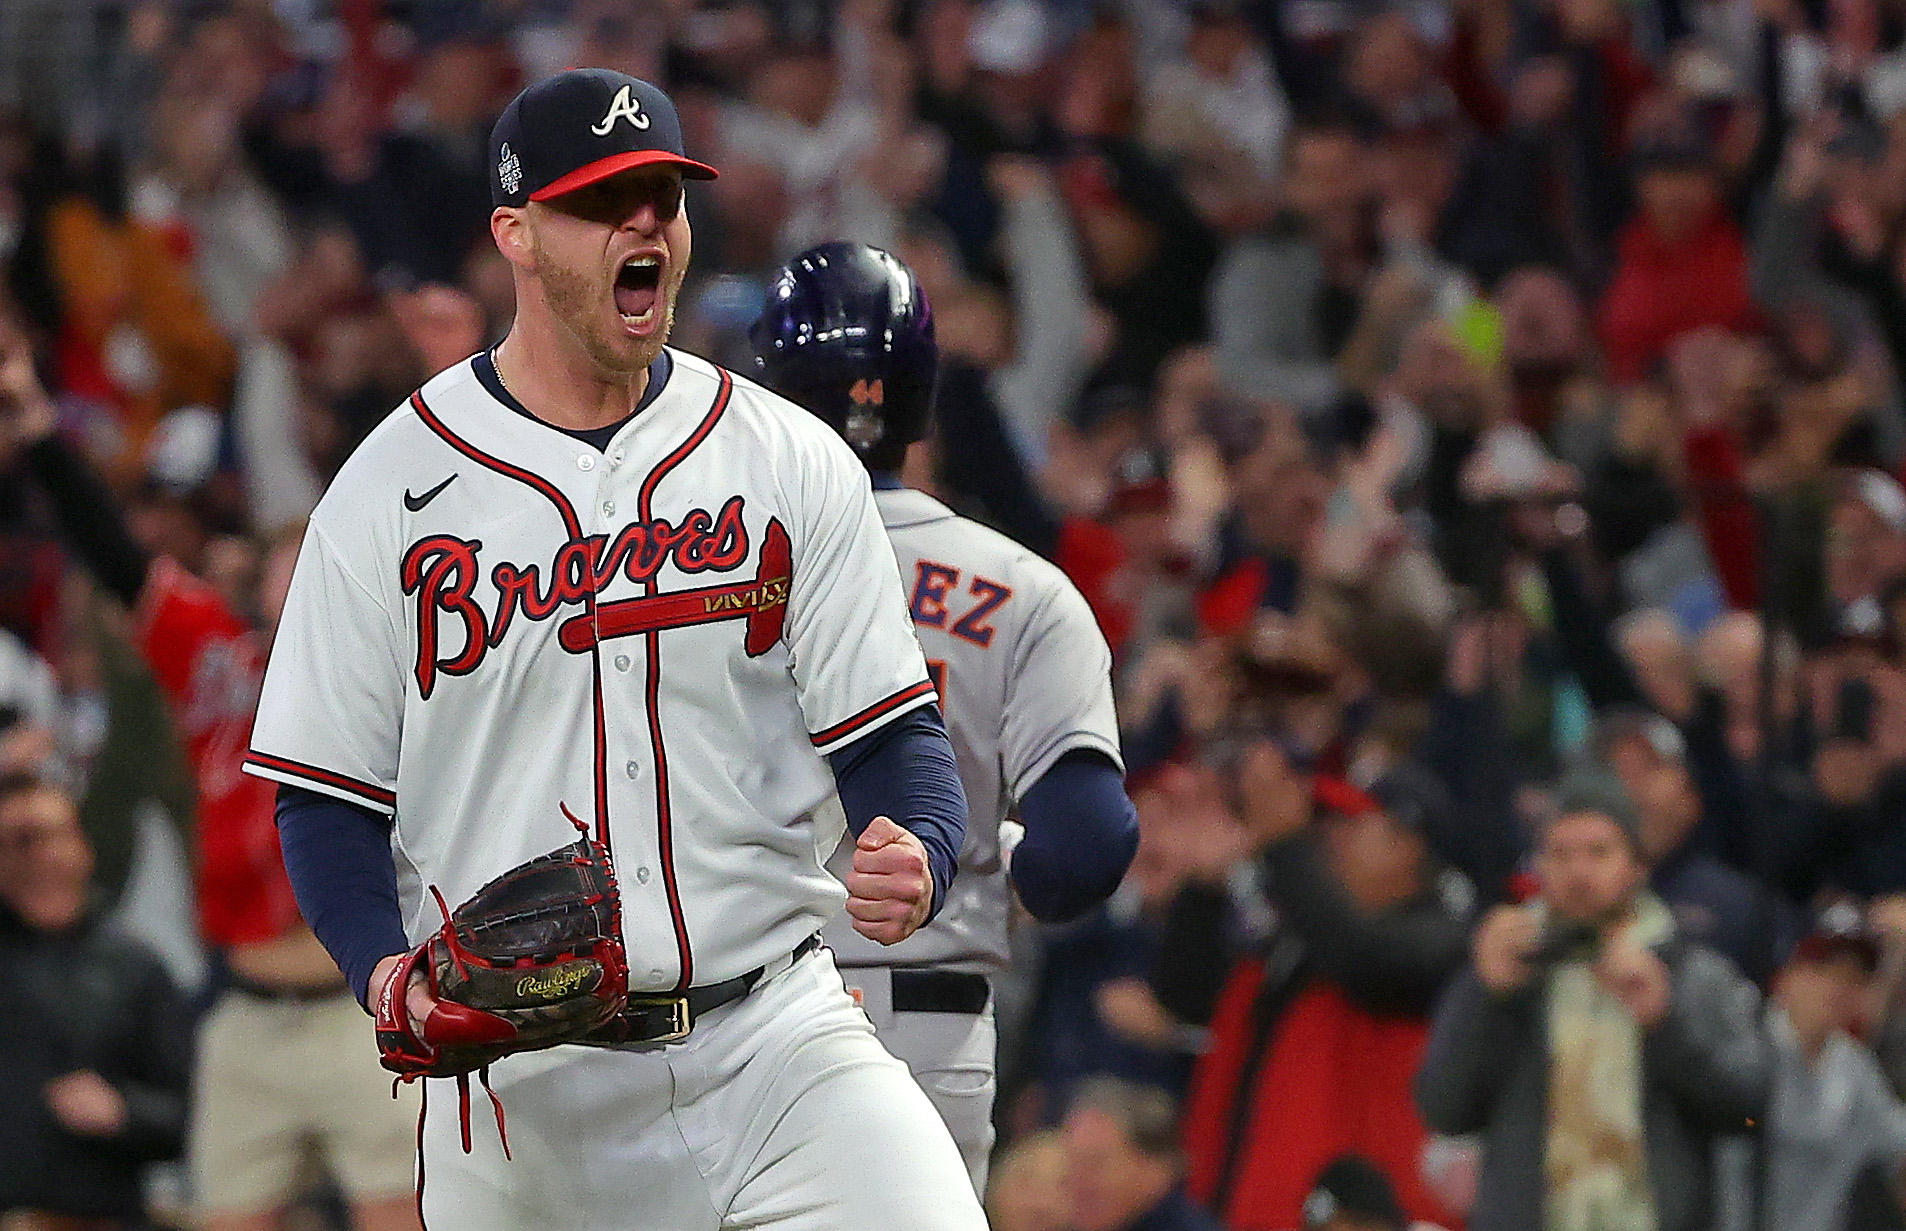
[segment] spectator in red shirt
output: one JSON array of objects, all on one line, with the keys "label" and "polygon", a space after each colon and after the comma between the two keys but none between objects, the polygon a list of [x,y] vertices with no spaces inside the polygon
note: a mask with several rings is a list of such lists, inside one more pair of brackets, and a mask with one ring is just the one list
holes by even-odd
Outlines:
[{"label": "spectator in red shirt", "polygon": [[1724,209],[1717,172],[1706,144],[1692,134],[1665,132],[1646,136],[1636,150],[1638,211],[1618,235],[1618,266],[1601,302],[1599,324],[1612,379],[1620,385],[1642,380],[1679,335],[1707,326],[1739,329],[1753,322],[1754,311],[1748,286],[1746,246],[1741,232]]},{"label": "spectator in red shirt", "polygon": [[[1189,884],[1174,903],[1154,984],[1162,1004],[1183,1020],[1209,1021],[1211,1042],[1194,1070],[1184,1123],[1189,1193],[1211,1207],[1231,1231],[1273,1231],[1298,1225],[1319,1168],[1346,1150],[1368,1156],[1395,1178],[1405,1207],[1418,1217],[1447,1217],[1418,1174],[1426,1133],[1411,1104],[1410,1083],[1429,1036],[1428,1013],[1437,991],[1465,959],[1471,891],[1437,865],[1424,838],[1450,806],[1440,787],[1414,766],[1395,769],[1366,794],[1344,781],[1300,772],[1275,745],[1261,742],[1244,754],[1233,793],[1242,803],[1239,820],[1260,850],[1255,868],[1242,879],[1252,890]],[[1214,935],[1240,934],[1239,920],[1274,919],[1266,934],[1244,947],[1208,1013],[1191,974]]]}]

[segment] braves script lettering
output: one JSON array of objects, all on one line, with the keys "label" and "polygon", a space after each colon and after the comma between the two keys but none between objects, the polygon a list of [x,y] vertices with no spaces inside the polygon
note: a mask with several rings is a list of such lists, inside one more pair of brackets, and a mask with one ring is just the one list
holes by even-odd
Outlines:
[{"label": "braves script lettering", "polygon": [[[546,565],[498,562],[489,570],[494,592],[488,611],[478,597],[482,541],[439,534],[420,539],[407,549],[400,564],[403,593],[417,596],[417,676],[421,696],[428,700],[440,675],[461,676],[476,670],[490,649],[499,646],[519,611],[531,621],[544,621],[564,606],[586,604],[619,573],[637,584],[653,581],[667,562],[683,573],[727,572],[747,561],[751,545],[743,517],[744,497],[734,496],[713,516],[704,508],[693,509],[674,525],[664,518],[628,524],[612,538],[598,534],[564,543]],[[462,624],[462,639],[442,637],[440,614]],[[570,646],[572,652],[586,652],[587,645]]]}]

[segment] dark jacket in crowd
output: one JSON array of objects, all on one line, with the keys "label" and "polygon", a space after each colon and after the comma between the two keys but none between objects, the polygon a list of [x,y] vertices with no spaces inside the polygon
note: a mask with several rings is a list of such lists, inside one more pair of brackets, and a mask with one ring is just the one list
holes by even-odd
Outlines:
[{"label": "dark jacket in crowd", "polygon": [[1107,1075],[1166,1089],[1175,1095],[1183,1091],[1189,1064],[1181,1053],[1153,1050],[1125,1038],[1105,1024],[1097,1009],[1097,993],[1106,984],[1122,978],[1143,979],[1158,948],[1158,925],[1142,911],[1133,894],[1119,893],[1077,920],[1042,928],[1040,978],[1028,1031],[1028,1074],[1041,1085],[1047,1106],[1056,1111],[1065,1108],[1077,1083],[1090,1076]]},{"label": "dark jacket in crowd", "polygon": [[[1711,1222],[1713,1138],[1747,1131],[1764,1113],[1772,1070],[1771,1049],[1760,1028],[1759,994],[1723,957],[1697,944],[1676,939],[1658,951],[1670,970],[1673,990],[1668,1014],[1643,1040],[1644,1128],[1647,1162],[1660,1231],[1706,1231]],[[1471,967],[1460,975],[1442,1002],[1415,1090],[1424,1119],[1441,1133],[1483,1135],[1483,1158],[1476,1201],[1468,1223],[1470,1231],[1520,1231],[1545,1225],[1544,1156],[1549,1119],[1547,1104],[1550,1065],[1544,980],[1508,997],[1489,993]]]},{"label": "dark jacket in crowd", "polygon": [[1741,972],[1765,987],[1800,936],[1794,908],[1750,877],[1722,863],[1717,857],[1689,846],[1661,860],[1650,874],[1651,888],[1670,908],[1684,937],[1707,946],[1729,958]]},{"label": "dark jacket in crowd", "polygon": [[[10,911],[0,907],[0,968],[9,971],[8,1010],[0,1018],[0,1107],[0,1210],[31,1209],[94,1218],[137,1218],[142,1210],[140,1175],[142,1164],[179,1156],[184,1142],[192,1052],[188,1008],[156,956],[142,945],[91,919],[62,934],[35,933]],[[63,1129],[48,1106],[43,1091],[55,1079],[83,1069],[97,1072],[124,1097],[129,1117],[121,1133],[110,1139],[80,1137]]]},{"label": "dark jacket in crowd", "polygon": [[1222,1231],[1221,1225],[1187,1196],[1182,1189],[1176,1189],[1132,1225],[1127,1231]]}]

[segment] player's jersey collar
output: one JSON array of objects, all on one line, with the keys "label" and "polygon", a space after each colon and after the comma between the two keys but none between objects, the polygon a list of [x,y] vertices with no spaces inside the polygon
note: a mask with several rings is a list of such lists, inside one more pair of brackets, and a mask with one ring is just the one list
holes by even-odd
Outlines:
[{"label": "player's jersey collar", "polygon": [[956,517],[951,509],[930,495],[910,488],[878,488],[873,494],[885,528],[894,529]]},{"label": "player's jersey collar", "polygon": [[675,361],[666,347],[651,365],[645,392],[635,408],[623,419],[600,428],[575,430],[562,428],[541,419],[521,403],[505,386],[495,366],[494,347],[477,353],[469,362],[478,381],[490,396],[509,409],[542,426],[586,443],[602,452],[626,425],[656,401],[666,387],[673,373]]}]

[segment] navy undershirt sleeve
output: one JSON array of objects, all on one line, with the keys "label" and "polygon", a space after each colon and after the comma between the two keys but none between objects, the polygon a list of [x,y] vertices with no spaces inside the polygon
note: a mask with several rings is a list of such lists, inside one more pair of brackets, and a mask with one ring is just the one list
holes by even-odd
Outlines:
[{"label": "navy undershirt sleeve", "polygon": [[370,809],[294,786],[279,785],[275,814],[285,866],[302,914],[342,972],[360,1003],[368,1007],[370,977],[378,961],[411,948],[404,929],[390,844],[391,818]]},{"label": "navy undershirt sleeve", "polygon": [[1101,752],[1079,749],[1065,754],[1023,794],[1018,811],[1027,833],[1012,856],[1010,877],[1021,901],[1037,919],[1057,923],[1078,916],[1115,892],[1137,851],[1138,819],[1116,765]]},{"label": "navy undershirt sleeve", "polygon": [[828,756],[850,829],[857,837],[876,816],[887,816],[919,838],[925,849],[935,887],[929,920],[942,908],[954,878],[967,820],[967,808],[951,744],[937,706],[928,705],[915,710]]}]

